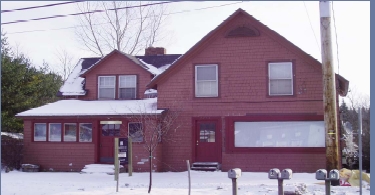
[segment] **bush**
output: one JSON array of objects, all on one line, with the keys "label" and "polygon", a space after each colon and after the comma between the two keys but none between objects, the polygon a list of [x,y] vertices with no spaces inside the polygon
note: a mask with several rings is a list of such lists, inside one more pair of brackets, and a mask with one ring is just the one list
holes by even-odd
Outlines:
[{"label": "bush", "polygon": [[13,139],[6,136],[0,136],[2,137],[1,144],[1,164],[11,169],[15,169],[19,170],[21,168],[23,153],[23,140],[21,139]]}]

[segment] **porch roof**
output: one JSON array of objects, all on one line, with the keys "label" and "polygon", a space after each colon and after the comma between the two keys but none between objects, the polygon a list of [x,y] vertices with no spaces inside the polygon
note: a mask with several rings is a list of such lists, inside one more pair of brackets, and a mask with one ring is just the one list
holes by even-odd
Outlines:
[{"label": "porch roof", "polygon": [[165,110],[157,110],[157,98],[149,98],[142,100],[100,100],[94,101],[72,100],[62,100],[39,107],[30,109],[30,110],[19,113],[16,115],[17,117],[48,116],[111,116],[118,115],[116,116],[127,115],[148,115],[152,114],[155,115],[159,115]]}]

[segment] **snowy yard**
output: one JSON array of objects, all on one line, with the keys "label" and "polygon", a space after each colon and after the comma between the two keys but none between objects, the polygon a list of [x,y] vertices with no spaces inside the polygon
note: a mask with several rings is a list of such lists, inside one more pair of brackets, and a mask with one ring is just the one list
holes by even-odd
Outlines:
[{"label": "snowy yard", "polygon": [[[147,195],[149,173],[134,173],[130,178],[127,173],[121,173],[119,181],[119,192],[116,194],[116,181],[114,181],[114,176],[103,173],[71,173],[41,172],[29,173],[17,171],[12,171],[6,174],[3,170],[1,173],[1,194],[6,195],[103,195],[127,194],[132,195]],[[232,195],[232,182],[227,176],[227,172],[209,172],[191,171],[192,189],[191,195]],[[168,172],[166,173],[153,173],[153,186],[151,194],[156,195],[188,195],[188,172]],[[244,172],[238,180],[238,195],[277,195],[277,180],[269,180],[267,173]],[[284,191],[296,191],[300,185],[306,184],[306,192],[303,194],[318,195],[325,195],[324,182],[315,179],[315,173],[294,173],[292,180],[284,180]],[[359,188],[348,186],[331,186],[332,195],[355,195],[359,194]],[[366,184],[367,188],[363,188],[363,195],[370,195],[370,187]]]}]

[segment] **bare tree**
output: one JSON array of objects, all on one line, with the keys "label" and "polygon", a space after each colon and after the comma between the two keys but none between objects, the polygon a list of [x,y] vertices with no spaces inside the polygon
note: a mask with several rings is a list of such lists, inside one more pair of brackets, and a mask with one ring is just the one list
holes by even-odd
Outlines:
[{"label": "bare tree", "polygon": [[73,63],[76,61],[73,61],[74,59],[73,55],[67,52],[67,50],[62,48],[58,48],[60,49],[56,49],[55,55],[58,61],[58,66],[56,67],[57,69],[56,71],[61,75],[64,81],[65,81],[73,69],[75,64]]},{"label": "bare tree", "polygon": [[[131,137],[133,141],[144,141],[143,148],[148,152],[149,158],[149,186],[148,193],[152,192],[151,191],[152,183],[152,178],[153,164],[152,160],[154,151],[161,142],[168,142],[172,141],[170,134],[176,132],[180,125],[176,123],[177,120],[182,110],[183,109],[179,108],[173,111],[171,110],[165,110],[160,115],[156,109],[152,112],[135,113],[131,116],[127,116],[126,119],[138,125],[133,125],[133,132],[129,132],[129,136]],[[146,108],[138,108],[141,110],[146,110]],[[140,105],[142,107],[145,105]]]},{"label": "bare tree", "polygon": [[[76,33],[78,38],[85,48],[97,55],[103,56],[110,51],[115,49],[130,54],[136,54],[141,50],[158,42],[161,38],[160,34],[166,17],[165,13],[167,8],[165,4],[157,4],[153,2],[146,2],[142,1],[138,2],[128,1],[113,1],[91,2],[90,1],[78,4],[78,8],[80,12],[91,12],[87,14],[81,14],[79,17],[79,24],[76,29]],[[103,12],[96,12],[92,10],[102,10],[100,9],[106,10]],[[141,6],[146,4],[156,4],[156,5]]]}]

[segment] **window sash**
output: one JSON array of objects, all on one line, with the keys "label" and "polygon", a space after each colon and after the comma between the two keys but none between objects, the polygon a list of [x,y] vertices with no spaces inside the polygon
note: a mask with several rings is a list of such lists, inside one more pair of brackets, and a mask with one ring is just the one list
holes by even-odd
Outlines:
[{"label": "window sash", "polygon": [[119,77],[119,93],[118,95],[120,99],[136,99],[136,75],[122,75],[120,76]]},{"label": "window sash", "polygon": [[45,123],[35,123],[34,126],[34,141],[47,141],[47,124]]},{"label": "window sash", "polygon": [[114,76],[99,76],[98,79],[98,98],[115,98],[115,83],[116,77]]},{"label": "window sash", "polygon": [[290,62],[278,62],[276,63],[270,63],[268,64],[269,84],[269,95],[293,95],[293,74],[292,63]]},{"label": "window sash", "polygon": [[63,139],[64,137],[64,142],[76,142],[77,140],[77,124],[75,123],[64,123],[64,132]]},{"label": "window sash", "polygon": [[128,137],[130,137],[132,138],[132,142],[143,142],[143,128],[142,123],[138,123],[132,122],[133,123],[128,123]]},{"label": "window sash", "polygon": [[218,97],[218,65],[216,64],[210,64],[206,65],[199,65],[195,66],[195,96],[198,97]]},{"label": "window sash", "polygon": [[48,141],[52,141],[61,142],[62,132],[62,130],[61,123],[49,123],[49,136]]},{"label": "window sash", "polygon": [[92,142],[92,123],[80,123],[79,126],[79,142]]}]

